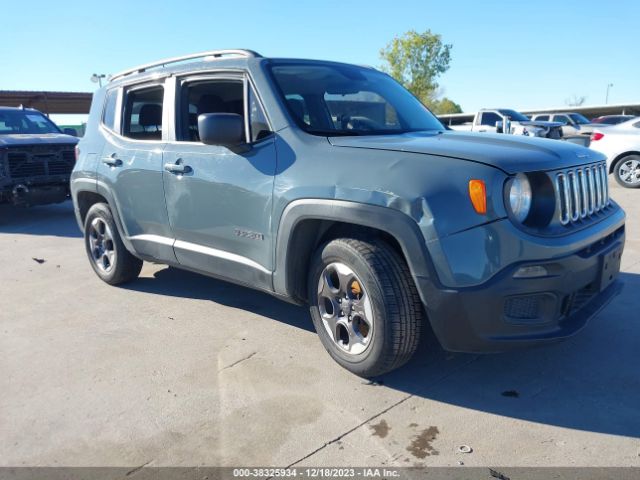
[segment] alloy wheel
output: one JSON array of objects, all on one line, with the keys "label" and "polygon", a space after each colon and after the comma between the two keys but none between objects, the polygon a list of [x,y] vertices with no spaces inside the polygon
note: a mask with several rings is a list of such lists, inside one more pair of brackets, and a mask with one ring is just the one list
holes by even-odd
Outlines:
[{"label": "alloy wheel", "polygon": [[89,243],[92,259],[98,268],[102,271],[106,273],[110,272],[114,268],[116,256],[113,237],[110,227],[104,220],[99,217],[92,219],[89,230]]},{"label": "alloy wheel", "polygon": [[619,173],[619,177],[625,184],[632,185],[637,185],[640,181],[640,160],[634,159],[630,159],[623,162],[618,171]]},{"label": "alloy wheel", "polygon": [[335,344],[343,351],[352,355],[362,354],[370,345],[374,327],[374,321],[371,300],[362,282],[351,268],[342,263],[336,262],[328,265],[324,268],[320,276],[317,287],[318,297],[318,306],[325,329]]}]

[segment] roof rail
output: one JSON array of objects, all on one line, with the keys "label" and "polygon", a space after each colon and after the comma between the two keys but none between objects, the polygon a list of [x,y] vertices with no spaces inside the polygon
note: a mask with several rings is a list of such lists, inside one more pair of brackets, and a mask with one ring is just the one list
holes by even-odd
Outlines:
[{"label": "roof rail", "polygon": [[160,67],[164,67],[170,64],[177,63],[200,58],[204,58],[217,59],[226,56],[238,56],[248,58],[261,58],[261,55],[254,51],[246,49],[227,49],[225,50],[214,50],[197,53],[176,57],[169,58],[135,67],[112,75],[109,80],[110,82],[122,77],[135,73],[140,73],[152,68]]}]

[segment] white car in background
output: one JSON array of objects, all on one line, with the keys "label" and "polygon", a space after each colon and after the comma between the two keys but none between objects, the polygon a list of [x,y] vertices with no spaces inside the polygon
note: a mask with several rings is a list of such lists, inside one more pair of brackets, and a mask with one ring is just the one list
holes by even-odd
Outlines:
[{"label": "white car in background", "polygon": [[558,122],[562,124],[562,132],[564,137],[575,135],[589,135],[593,132],[595,128],[604,126],[596,124],[590,122],[587,118],[580,114],[575,112],[548,112],[550,113],[536,114],[530,118],[534,121],[547,121]]},{"label": "white car in background", "polygon": [[636,117],[625,122],[604,128],[602,130],[596,129],[591,136],[590,148],[606,155],[609,173],[614,175],[617,182],[624,187],[631,188],[640,188],[640,117]]}]

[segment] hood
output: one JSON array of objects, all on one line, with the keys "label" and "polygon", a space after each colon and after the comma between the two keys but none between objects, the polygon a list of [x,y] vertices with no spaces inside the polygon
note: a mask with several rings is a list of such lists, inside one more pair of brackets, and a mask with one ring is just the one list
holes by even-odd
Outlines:
[{"label": "hood", "polygon": [[79,139],[73,136],[62,134],[45,134],[41,135],[35,134],[12,134],[8,135],[0,135],[0,148],[4,147],[19,146],[44,145],[56,145],[69,144],[74,145],[78,143]]},{"label": "hood", "polygon": [[329,142],[336,147],[344,147],[416,153],[463,159],[496,167],[509,174],[521,172],[559,169],[604,160],[603,155],[587,148],[563,141],[512,135],[447,131],[443,133],[409,133],[400,135],[370,136],[351,136],[329,137]]},{"label": "hood", "polygon": [[521,125],[526,126],[535,126],[547,128],[560,127],[562,127],[564,124],[560,122],[540,121],[530,120],[532,121],[522,121],[516,122]]}]

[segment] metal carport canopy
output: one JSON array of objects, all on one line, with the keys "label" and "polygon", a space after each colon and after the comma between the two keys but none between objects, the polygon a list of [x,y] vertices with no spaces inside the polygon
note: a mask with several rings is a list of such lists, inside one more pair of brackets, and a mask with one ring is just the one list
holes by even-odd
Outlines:
[{"label": "metal carport canopy", "polygon": [[5,106],[16,107],[21,106],[35,108],[47,114],[88,114],[90,109],[92,93],[84,92],[64,92],[42,91],[18,91],[0,90],[0,106]]}]

